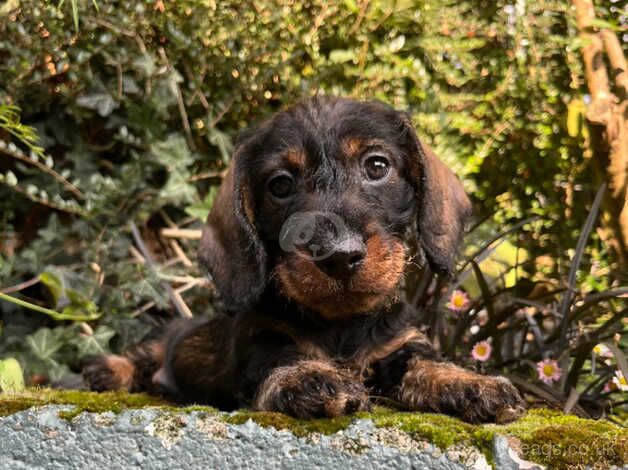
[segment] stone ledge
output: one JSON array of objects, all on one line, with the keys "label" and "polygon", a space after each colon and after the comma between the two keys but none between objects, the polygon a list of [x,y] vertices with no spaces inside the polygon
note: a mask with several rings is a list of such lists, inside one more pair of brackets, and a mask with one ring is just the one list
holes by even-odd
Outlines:
[{"label": "stone ledge", "polygon": [[373,468],[485,469],[493,467],[506,469],[539,468],[541,464],[549,468],[619,468],[627,464],[628,456],[628,431],[603,421],[585,420],[546,410],[534,410],[521,420],[504,426],[491,425],[473,426],[443,415],[397,412],[381,408],[348,418],[301,421],[276,413],[258,413],[243,411],[223,414],[208,407],[175,408],[157,399],[137,394],[39,391],[0,396],[0,447],[4,468],[84,468],[88,466],[115,468],[224,468],[229,467],[284,468],[354,468],[362,470]]}]

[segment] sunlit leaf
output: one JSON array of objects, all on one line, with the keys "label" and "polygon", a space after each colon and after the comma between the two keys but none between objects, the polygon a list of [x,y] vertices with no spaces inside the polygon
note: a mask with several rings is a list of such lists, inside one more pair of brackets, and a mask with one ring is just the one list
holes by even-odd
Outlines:
[{"label": "sunlit leaf", "polygon": [[5,393],[8,392],[13,393],[22,391],[25,387],[23,373],[19,362],[14,358],[8,358],[0,361],[0,390]]},{"label": "sunlit leaf", "polygon": [[61,281],[59,277],[51,272],[44,272],[39,275],[40,280],[49,290],[52,295],[54,300],[55,306],[58,305],[59,301],[62,297],[64,289]]}]

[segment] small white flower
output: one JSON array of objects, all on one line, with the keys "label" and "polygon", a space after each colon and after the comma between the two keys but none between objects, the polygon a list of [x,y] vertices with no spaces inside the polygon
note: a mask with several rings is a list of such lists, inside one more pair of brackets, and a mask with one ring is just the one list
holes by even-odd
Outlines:
[{"label": "small white flower", "polygon": [[612,380],[613,382],[620,391],[628,391],[628,383],[622,372],[620,370],[616,370],[618,371],[615,371],[615,376]]}]

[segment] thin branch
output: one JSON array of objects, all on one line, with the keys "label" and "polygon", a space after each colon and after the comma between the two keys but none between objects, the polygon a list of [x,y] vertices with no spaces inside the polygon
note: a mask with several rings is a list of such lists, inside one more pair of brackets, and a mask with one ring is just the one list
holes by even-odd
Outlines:
[{"label": "thin branch", "polygon": [[160,47],[158,50],[161,57],[170,73],[170,83],[178,104],[181,120],[188,144],[191,149],[195,149],[194,143],[188,116],[180,87],[173,77],[173,68],[170,63],[164,48]]},{"label": "thin branch", "polygon": [[[206,279],[200,280],[197,279],[174,290],[176,293],[181,294],[188,290],[189,290],[197,286],[205,285],[205,284],[209,285],[209,283]],[[149,301],[144,305],[134,311],[130,315],[131,317],[135,317],[156,306],[156,301]]]},{"label": "thin branch", "polygon": [[32,286],[40,282],[40,277],[36,275],[36,277],[13,286],[10,286],[0,289],[0,293],[8,294],[10,293],[17,292]]},{"label": "thin branch", "polygon": [[179,244],[176,240],[170,240],[170,245],[177,256],[177,259],[186,267],[192,267],[193,263],[188,257],[183,250]]},{"label": "thin branch", "polygon": [[[149,268],[156,272],[156,264],[150,251],[145,244],[135,223],[131,221],[130,225],[133,237],[138,248]],[[191,318],[193,316],[191,311],[185,303],[179,293],[176,293],[170,284],[166,282],[162,282],[161,284],[166,291],[168,296],[178,312],[183,317]]]},{"label": "thin branch", "polygon": [[189,182],[199,181],[199,180],[215,178],[224,179],[225,175],[227,171],[225,168],[224,170],[216,171],[209,171],[202,173],[197,174],[190,177],[188,179]]},{"label": "thin branch", "polygon": [[25,155],[24,154],[12,151],[6,148],[0,147],[0,151],[8,156],[34,166],[43,172],[48,174],[54,178],[77,197],[84,200],[84,194],[75,186],[60,174],[51,168],[37,160],[32,159]]},{"label": "thin branch", "polygon": [[223,108],[218,114],[210,123],[210,128],[214,128],[217,124],[231,108],[235,100],[233,96],[230,100]]},{"label": "thin branch", "polygon": [[25,189],[18,185],[10,185],[3,181],[0,183],[4,185],[8,188],[15,191],[35,203],[42,205],[54,210],[84,217],[88,214],[80,209],[65,207],[32,195],[28,193]]},{"label": "thin branch", "polygon": [[198,229],[191,229],[169,228],[164,228],[159,231],[161,235],[167,238],[195,239],[201,239],[202,231]]}]

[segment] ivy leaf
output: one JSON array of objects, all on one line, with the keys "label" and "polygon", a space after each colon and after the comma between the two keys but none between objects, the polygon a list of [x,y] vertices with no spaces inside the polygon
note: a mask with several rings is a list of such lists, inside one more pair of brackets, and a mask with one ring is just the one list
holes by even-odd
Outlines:
[{"label": "ivy leaf", "polygon": [[77,105],[89,109],[96,110],[101,117],[108,117],[113,111],[119,107],[119,105],[109,93],[95,93],[88,95],[84,95],[76,99]]},{"label": "ivy leaf", "polygon": [[69,300],[70,304],[64,309],[62,313],[73,311],[81,311],[83,314],[92,315],[97,313],[97,308],[95,304],[86,296],[80,292],[73,290],[67,289],[66,294]]},{"label": "ivy leaf", "polygon": [[151,77],[155,73],[157,69],[155,60],[153,56],[145,52],[142,56],[133,61],[133,66],[145,76],[143,77]]},{"label": "ivy leaf", "polygon": [[77,289],[70,288],[70,285],[81,288],[85,288],[72,272],[62,267],[56,266],[52,266],[40,275],[40,280],[49,290],[54,300],[54,308],[63,308],[59,319],[76,320],[94,319],[100,317],[96,304],[87,296]]},{"label": "ivy leaf", "polygon": [[151,146],[150,150],[151,152],[159,163],[165,166],[171,171],[185,168],[194,161],[190,151],[185,140],[181,135],[172,134],[164,140],[157,142]]},{"label": "ivy leaf", "polygon": [[108,352],[109,348],[108,346],[111,339],[116,333],[113,329],[105,325],[99,325],[91,335],[85,334],[79,334],[75,337],[71,338],[70,342],[76,346],[79,359],[90,355],[100,355]]},{"label": "ivy leaf", "polygon": [[220,153],[222,159],[224,163],[228,163],[230,159],[231,153],[233,149],[233,145],[231,140],[229,136],[225,133],[214,127],[211,127],[208,132],[208,139],[211,144],[217,147]]},{"label": "ivy leaf", "polygon": [[203,200],[199,202],[189,206],[185,208],[185,212],[191,216],[196,218],[204,222],[206,219],[213,205],[216,196],[218,192],[218,186],[212,186],[207,194]]},{"label": "ivy leaf", "polygon": [[9,358],[0,361],[0,389],[2,392],[17,393],[25,389],[22,369],[18,361],[14,358]]},{"label": "ivy leaf", "polygon": [[58,361],[50,360],[46,362],[47,370],[47,374],[50,380],[53,382],[61,380],[71,374],[71,372],[67,364],[56,362]]},{"label": "ivy leaf", "polygon": [[64,344],[63,339],[64,333],[62,329],[58,329],[41,328],[37,332],[26,337],[26,344],[34,355],[43,361],[51,360],[53,356]]},{"label": "ivy leaf", "polygon": [[48,271],[40,274],[39,278],[42,283],[46,286],[53,297],[55,305],[56,306],[59,302],[63,295],[63,285],[59,277],[53,273]]},{"label": "ivy leaf", "polygon": [[156,143],[151,146],[151,152],[157,161],[161,164],[165,166],[168,171],[168,178],[160,193],[161,200],[177,203],[185,202],[190,203],[196,200],[198,196],[195,187],[188,182],[190,173],[187,167],[194,161],[191,153],[184,138],[179,135],[171,135],[166,140]]}]

